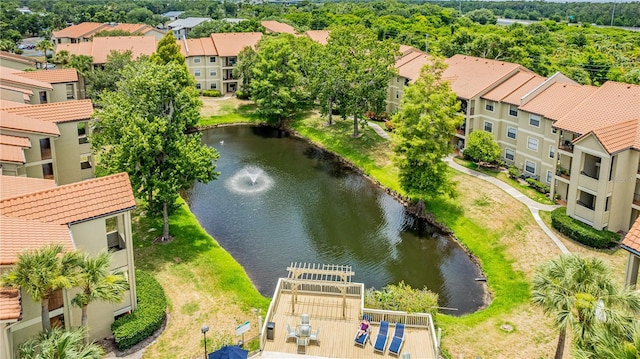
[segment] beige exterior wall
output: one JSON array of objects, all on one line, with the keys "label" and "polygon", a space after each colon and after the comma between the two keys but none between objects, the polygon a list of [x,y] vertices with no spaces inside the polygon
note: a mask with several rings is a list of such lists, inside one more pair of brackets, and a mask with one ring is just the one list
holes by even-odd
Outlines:
[{"label": "beige exterior wall", "polygon": [[405,83],[409,80],[401,76],[396,76],[390,81],[387,93],[387,105],[386,110],[388,114],[392,114],[398,110],[400,106],[401,100],[404,94]]},{"label": "beige exterior wall", "polygon": [[[25,161],[25,165],[15,164],[3,163],[3,175],[24,176],[34,178],[44,178],[53,179],[53,172],[50,176],[46,176],[43,167],[54,167],[55,150],[54,146],[55,136],[47,136],[39,134],[27,133],[16,131],[3,130],[3,134],[12,136],[25,137],[29,138],[31,144],[31,148],[24,149]],[[48,142],[50,146],[49,150],[43,148]]]},{"label": "beige exterior wall", "polygon": [[[22,92],[16,91],[0,88],[0,99],[10,101],[21,103],[26,103],[25,99],[25,95]],[[32,95],[31,94],[30,98],[34,96]]]},{"label": "beige exterior wall", "polygon": [[16,61],[10,58],[3,57],[0,62],[1,62],[1,66],[13,69],[22,70],[31,69],[35,69],[36,67],[36,63],[30,64],[25,63],[20,61]]},{"label": "beige exterior wall", "polygon": [[196,80],[196,87],[199,87],[199,90],[217,90],[223,93],[222,86],[222,73],[223,75],[221,58],[217,56],[191,56],[186,58],[187,67]]},{"label": "beige exterior wall", "polygon": [[[49,99],[49,103],[60,102],[84,99],[81,97],[80,88],[78,82],[70,82],[68,83],[62,83],[52,84],[53,90]],[[72,88],[68,92],[68,86]]]},{"label": "beige exterior wall", "polygon": [[[78,135],[78,127],[80,123],[85,123],[88,121],[77,121],[73,122],[58,123],[58,127],[61,135],[54,142],[53,147],[55,148],[54,167],[54,176],[57,184],[59,185],[77,182],[94,176],[94,163],[89,142],[81,144],[81,136]],[[84,127],[88,130],[88,126]]]},{"label": "beige exterior wall", "polygon": [[626,268],[625,285],[630,287],[634,289],[639,289],[638,284],[638,275],[640,268],[640,256],[634,254],[630,252],[628,255],[627,265]]}]

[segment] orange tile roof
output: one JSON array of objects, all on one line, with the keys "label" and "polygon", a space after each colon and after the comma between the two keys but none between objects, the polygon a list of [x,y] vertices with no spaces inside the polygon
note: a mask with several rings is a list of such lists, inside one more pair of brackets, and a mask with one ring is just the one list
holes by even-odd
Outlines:
[{"label": "orange tile roof", "polygon": [[503,82],[498,85],[488,92],[482,95],[481,98],[490,100],[498,102],[500,101],[522,86],[536,76],[534,73],[520,71]]},{"label": "orange tile roof", "polygon": [[3,144],[0,144],[0,162],[9,162],[13,163],[24,164],[26,161],[24,154],[23,148],[15,146]]},{"label": "orange tile roof", "polygon": [[4,51],[0,51],[0,60],[10,60],[32,66],[35,68],[37,62],[35,59],[28,57],[8,52]]},{"label": "orange tile roof", "polygon": [[65,224],[86,220],[135,207],[135,202],[128,175],[124,173],[112,175],[60,186],[46,190],[8,198],[0,200],[0,215],[16,218],[29,219],[48,223]]},{"label": "orange tile roof", "polygon": [[428,55],[419,51],[412,51],[397,60],[395,65],[399,75],[410,80],[408,81],[411,83],[415,82],[420,75],[421,71],[425,64],[431,63],[431,57]]},{"label": "orange tile roof", "polygon": [[28,148],[31,148],[30,139],[26,137],[20,137],[1,134],[0,135],[0,144]]},{"label": "orange tile roof", "polygon": [[56,185],[54,180],[25,177],[2,175],[4,176],[0,176],[0,199],[16,196],[38,191],[54,188]]},{"label": "orange tile roof", "polygon": [[74,38],[89,37],[95,33],[109,26],[109,25],[104,23],[88,22],[84,22],[79,24],[70,26],[60,30],[52,32],[52,36],[56,38]]},{"label": "orange tile roof", "polygon": [[64,224],[49,223],[35,220],[0,215],[0,236],[2,239],[2,245],[0,248],[0,265],[8,265],[16,263],[19,254],[26,250],[33,250],[41,248],[49,244],[62,244],[65,250],[74,250],[74,246],[68,226]]},{"label": "orange tile roof", "polygon": [[445,60],[449,67],[443,72],[443,79],[451,81],[451,87],[458,97],[465,99],[470,99],[480,94],[488,88],[512,75],[517,71],[530,72],[531,71],[517,64],[463,55],[456,55]]},{"label": "orange tile roof", "polygon": [[310,39],[324,45],[328,44],[329,32],[328,30],[307,30],[309,31],[305,31],[305,35],[309,37]]},{"label": "orange tile roof", "polygon": [[640,256],[640,217],[636,219],[636,220],[625,237],[622,242],[622,247],[627,250],[634,253],[635,255]]},{"label": "orange tile roof", "polygon": [[177,42],[181,48],[181,52],[185,57],[198,56],[218,56],[217,50],[211,38],[207,37],[208,38],[185,39],[185,38],[177,40]]},{"label": "orange tile roof", "polygon": [[509,104],[517,105],[521,105],[521,99],[526,95],[532,91],[537,88],[547,80],[544,77],[534,74],[534,76],[528,81],[508,95],[502,99],[502,102]]},{"label": "orange tile roof", "polygon": [[126,31],[132,33],[139,33],[143,34],[153,28],[148,25],[144,24],[138,24],[120,23],[113,27],[109,26],[111,27],[104,29],[101,30],[110,30],[108,31],[119,30]]},{"label": "orange tile roof", "polygon": [[52,84],[41,81],[33,79],[23,77],[18,75],[21,71],[1,66],[0,67],[0,78],[4,86],[13,86],[17,85],[22,86],[33,86],[45,89],[52,89]]},{"label": "orange tile roof", "polygon": [[24,102],[30,101],[30,96],[33,95],[33,91],[31,90],[15,87],[11,86],[7,86],[0,82],[0,89],[2,89],[10,91],[18,92],[22,93],[23,97]]},{"label": "orange tile roof", "polygon": [[399,50],[402,55],[404,55],[410,52],[416,52],[414,51],[422,52],[416,48],[412,46],[401,44],[399,46]]},{"label": "orange tile roof", "polygon": [[32,71],[17,73],[17,75],[28,78],[52,84],[56,83],[77,82],[78,80],[78,75],[76,69],[72,68],[66,69],[56,69],[44,70]]},{"label": "orange tile roof", "polygon": [[37,133],[48,135],[59,136],[60,134],[59,130],[56,124],[51,122],[47,122],[37,119],[20,115],[2,110],[0,113],[0,130],[4,129],[5,130],[22,132]]},{"label": "orange tile roof", "polygon": [[565,130],[580,134],[584,134],[592,130],[609,126],[637,118],[640,114],[640,85],[634,85],[609,81],[597,89],[554,124],[555,127]]},{"label": "orange tile roof", "polygon": [[270,20],[268,21],[261,21],[261,25],[264,27],[267,32],[276,33],[287,33],[295,35],[297,34],[296,30],[291,25],[277,21]]},{"label": "orange tile roof", "polygon": [[255,47],[262,37],[262,33],[258,32],[249,32],[245,33],[214,33],[210,35],[217,50],[219,56],[227,57],[232,56],[237,56],[241,50],[248,46]]},{"label": "orange tile roof", "polygon": [[634,148],[640,151],[640,120],[636,119],[632,120],[593,130],[575,139],[573,142],[578,143],[584,138],[590,135],[594,135],[608,153],[613,154],[630,148]]},{"label": "orange tile roof", "polygon": [[72,44],[59,44],[56,50],[60,51],[64,50],[69,52],[70,55],[85,55],[93,57],[93,64],[103,64],[107,62],[108,55],[113,51],[124,52],[128,50],[132,50],[132,57],[135,59],[143,55],[150,55],[155,52],[157,45],[157,41],[154,36],[119,36],[115,37],[95,37],[92,42],[84,42]]},{"label": "orange tile roof", "polygon": [[71,122],[89,119],[93,113],[93,106],[90,99],[83,100],[79,100],[60,102],[45,104],[32,105],[27,107],[4,108],[3,111],[28,117],[34,118],[39,120],[57,123]]},{"label": "orange tile roof", "polygon": [[19,289],[1,288],[0,286],[0,322],[6,321],[11,322],[21,319],[21,298]]},{"label": "orange tile roof", "polygon": [[574,84],[560,83],[558,82],[553,84],[520,107],[520,110],[540,115],[553,120],[558,120],[562,117],[596,90],[597,88],[590,86],[585,86]]},{"label": "orange tile roof", "polygon": [[25,106],[29,106],[28,104],[24,103],[6,100],[0,99],[0,110],[4,108],[15,107]]}]

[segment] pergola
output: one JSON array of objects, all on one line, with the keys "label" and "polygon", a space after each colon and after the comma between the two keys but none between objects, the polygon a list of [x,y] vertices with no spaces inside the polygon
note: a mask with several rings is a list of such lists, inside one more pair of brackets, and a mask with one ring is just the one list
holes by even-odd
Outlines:
[{"label": "pergola", "polygon": [[326,286],[333,287],[338,289],[343,298],[343,317],[346,317],[346,296],[349,288],[359,288],[360,284],[351,283],[351,280],[355,273],[352,271],[352,267],[348,265],[338,265],[301,263],[295,262],[287,267],[288,277],[282,281],[291,285],[292,297],[292,312],[295,313],[295,304],[297,300],[298,291],[301,285],[318,286]]}]

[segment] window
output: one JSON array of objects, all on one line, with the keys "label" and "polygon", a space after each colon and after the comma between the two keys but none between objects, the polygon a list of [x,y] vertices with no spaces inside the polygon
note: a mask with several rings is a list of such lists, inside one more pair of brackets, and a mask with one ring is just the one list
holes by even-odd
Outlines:
[{"label": "window", "polygon": [[553,176],[551,171],[547,170],[549,171],[547,171],[546,182],[550,184],[552,180],[552,176]]},{"label": "window", "polygon": [[533,151],[538,151],[538,139],[534,138],[528,137],[527,148]]},{"label": "window", "polygon": [[605,212],[609,211],[609,206],[610,198],[612,197],[608,196],[610,197],[606,197],[605,206]]},{"label": "window", "polygon": [[540,116],[531,114],[529,119],[529,123],[531,126],[538,127],[540,126]]},{"label": "window", "polygon": [[536,172],[536,164],[533,162],[527,160],[526,162],[525,160],[525,171],[531,174],[535,174]]},{"label": "window", "polygon": [[78,143],[80,144],[84,144],[88,142],[87,137],[86,129],[87,127],[87,122],[79,122],[77,126],[78,136]]},{"label": "window", "polygon": [[507,137],[512,139],[516,139],[517,133],[517,129],[515,128],[509,127],[507,130]]},{"label": "window", "polygon": [[194,59],[194,63],[200,63],[201,61],[202,60],[198,57],[195,57]]},{"label": "window", "polygon": [[215,89],[213,90],[217,89],[217,83],[211,83],[210,85],[210,89]]},{"label": "window", "polygon": [[508,160],[513,161],[515,157],[515,151],[510,149],[506,149],[505,152],[505,158]]},{"label": "window", "polygon": [[113,252],[121,250],[126,248],[126,244],[123,236],[121,233],[122,229],[123,217],[122,215],[112,217],[105,219],[105,224],[107,236],[107,246],[109,250]]},{"label": "window", "polygon": [[579,190],[578,193],[578,197],[577,204],[581,206],[589,209],[594,210],[595,206],[596,198],[595,196],[589,193]]},{"label": "window", "polygon": [[88,169],[89,169],[92,167],[91,160],[91,156],[89,155],[82,155],[80,158],[80,164],[81,170]]},{"label": "window", "polygon": [[216,57],[209,57],[210,64],[211,63],[215,63],[216,61]]},{"label": "window", "polygon": [[400,82],[400,78],[398,77],[396,77],[396,83],[399,83]]},{"label": "window", "polygon": [[519,116],[518,115],[518,106],[514,105],[510,105],[509,110],[509,115],[515,117]]},{"label": "window", "polygon": [[551,158],[555,158],[555,148],[554,146],[550,146],[549,149],[549,157]]},{"label": "window", "polygon": [[494,111],[494,107],[495,103],[494,101],[485,100],[485,109],[492,112]]},{"label": "window", "polygon": [[201,84],[199,83],[196,84],[196,89],[201,89]]},{"label": "window", "polygon": [[67,99],[75,99],[74,86],[73,84],[66,84],[66,91]]},{"label": "window", "polygon": [[397,89],[395,95],[396,99],[399,99],[400,97],[400,93]]},{"label": "window", "polygon": [[201,76],[201,74],[200,70],[195,70],[194,72],[194,76],[199,77]]},{"label": "window", "polygon": [[215,70],[211,70],[210,72],[210,76],[217,76],[217,71]]},{"label": "window", "polygon": [[40,103],[42,104],[46,104],[47,102],[47,95],[46,91],[40,91],[39,93]]},{"label": "window", "polygon": [[484,130],[487,132],[492,133],[492,128],[493,124],[491,122],[485,121],[484,126]]}]

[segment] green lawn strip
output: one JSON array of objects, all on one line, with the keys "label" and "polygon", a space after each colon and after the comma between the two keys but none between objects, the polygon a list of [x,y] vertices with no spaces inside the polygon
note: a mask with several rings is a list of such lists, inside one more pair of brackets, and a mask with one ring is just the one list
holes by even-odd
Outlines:
[{"label": "green lawn strip", "polygon": [[244,123],[256,123],[256,124],[261,122],[258,117],[252,115],[250,116],[245,115],[237,113],[230,113],[222,115],[215,116],[211,116],[208,118],[201,118],[198,123],[198,127],[205,127],[223,124]]},{"label": "green lawn strip", "polygon": [[[135,227],[135,232],[134,238],[136,267],[153,274],[158,271],[169,270],[174,276],[189,280],[198,291],[218,294],[222,291],[227,297],[231,296],[245,310],[252,308],[261,308],[266,311],[271,299],[262,296],[256,289],[251,282],[243,267],[210,236],[201,226],[184,201],[181,197],[178,201],[180,207],[170,218],[170,226],[171,232],[174,237],[172,242],[166,244],[152,243],[152,239],[161,233],[162,224],[161,220],[147,217],[139,217],[139,223]],[[150,232],[151,227],[156,230]]]},{"label": "green lawn strip", "polygon": [[454,161],[458,164],[465,167],[485,174],[496,178],[506,183],[531,199],[542,204],[548,204],[552,205],[556,204],[545,195],[528,186],[527,184],[523,184],[518,181],[511,178],[504,172],[497,171],[480,167],[474,162],[459,158],[454,158]]}]

